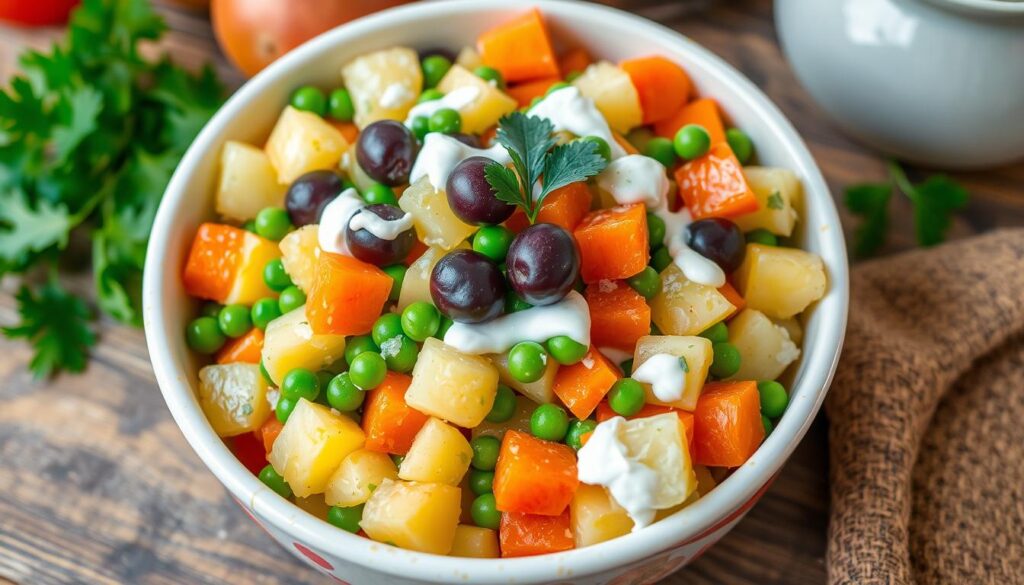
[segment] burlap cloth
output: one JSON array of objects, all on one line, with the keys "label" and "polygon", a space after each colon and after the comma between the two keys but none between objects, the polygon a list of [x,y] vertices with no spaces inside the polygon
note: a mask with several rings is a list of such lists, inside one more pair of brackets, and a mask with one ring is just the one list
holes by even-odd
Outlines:
[{"label": "burlap cloth", "polygon": [[997,232],[974,239],[858,265],[852,273],[850,318],[844,354],[826,405],[830,423],[831,513],[828,547],[828,575],[831,584],[1024,584],[1024,230]]}]

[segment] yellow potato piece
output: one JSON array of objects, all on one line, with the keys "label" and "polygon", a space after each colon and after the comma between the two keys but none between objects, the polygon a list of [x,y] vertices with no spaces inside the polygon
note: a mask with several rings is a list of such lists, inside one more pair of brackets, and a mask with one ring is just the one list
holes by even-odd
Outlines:
[{"label": "yellow potato piece", "polygon": [[372,540],[415,551],[446,555],[452,550],[460,515],[461,492],[458,487],[445,484],[395,481],[386,478],[365,504],[360,526]]},{"label": "yellow potato piece", "polygon": [[673,263],[661,272],[662,290],[651,300],[652,320],[665,335],[695,336],[728,316],[736,309],[716,288],[689,281],[683,274],[679,267]]},{"label": "yellow potato piece", "polygon": [[345,85],[350,93],[355,111],[354,121],[360,129],[374,122],[387,119],[404,120],[408,112],[414,105],[423,88],[423,79],[418,55],[415,50],[403,47],[396,47],[363,55],[346,64],[341,71]]},{"label": "yellow potato piece", "polygon": [[758,211],[738,216],[732,219],[742,231],[747,232],[757,229],[764,229],[776,235],[786,237],[790,236],[798,219],[798,214],[795,207],[802,197],[802,186],[796,175],[790,169],[758,167],[744,167],[743,172],[759,203]]},{"label": "yellow potato piece", "polygon": [[235,363],[222,365],[209,365],[202,368],[199,373],[198,399],[203,412],[216,433],[221,437],[229,437],[251,432],[259,428],[271,414],[270,406],[266,398],[267,384],[259,370],[259,366],[253,364]]},{"label": "yellow potato piece", "polygon": [[799,358],[801,352],[790,338],[786,329],[774,323],[759,311],[747,308],[729,323],[729,341],[735,345],[741,356],[740,369],[729,379],[738,380],[773,380],[780,376],[788,366]]},{"label": "yellow potato piece", "polygon": [[288,372],[296,368],[303,368],[315,371],[331,365],[343,356],[345,347],[345,336],[326,334],[314,334],[308,323],[304,305],[272,321],[266,328],[262,356],[263,365],[274,382],[279,385]]},{"label": "yellow potato piece", "polygon": [[804,250],[748,243],[744,260],[733,276],[737,289],[746,300],[749,308],[756,309],[775,319],[786,319],[804,311],[811,303],[819,299],[826,293],[827,281],[823,264],[819,256]]},{"label": "yellow potato piece", "polygon": [[708,339],[694,336],[644,336],[638,340],[635,350],[633,372],[656,354],[667,354],[685,359],[689,372],[686,373],[683,394],[679,400],[670,402],[661,401],[654,394],[650,384],[643,384],[648,403],[664,405],[693,412],[713,360],[712,342]]},{"label": "yellow potato piece", "polygon": [[398,479],[397,467],[387,454],[364,449],[360,449],[347,456],[329,480],[324,493],[325,500],[330,506],[352,507],[366,502],[374,490],[382,484],[385,479]]},{"label": "yellow potato piece", "polygon": [[467,106],[460,110],[463,132],[478,134],[483,132],[498,122],[501,117],[516,110],[518,106],[516,100],[509,96],[489,82],[474,74],[467,69],[457,64],[453,66],[439,83],[437,89],[446,94],[463,87],[472,87],[478,90],[477,98]]},{"label": "yellow potato piece", "polygon": [[269,459],[271,465],[287,482],[296,496],[303,497],[324,492],[330,478],[349,454],[361,448],[365,441],[365,436],[360,426],[348,417],[336,413],[327,407],[301,398],[274,443]]},{"label": "yellow potato piece", "polygon": [[597,108],[605,117],[610,127],[620,134],[626,134],[632,129],[642,124],[642,112],[639,96],[628,73],[608,61],[601,61],[591,65],[572,83],[583,95],[593,99]]},{"label": "yellow potato piece", "polygon": [[634,523],[625,510],[614,501],[603,487],[584,484],[580,484],[570,504],[570,517],[575,546],[579,548],[604,542],[631,532]]},{"label": "yellow potato piece", "polygon": [[475,526],[461,524],[456,527],[455,538],[449,556],[469,558],[498,558],[500,554],[498,535],[497,531]]},{"label": "yellow potato piece", "polygon": [[215,198],[216,212],[226,218],[242,222],[255,218],[259,211],[267,207],[283,207],[286,187],[277,181],[277,173],[265,152],[257,147],[234,141],[229,141],[222,147],[220,163],[220,173]]},{"label": "yellow potato piece", "polygon": [[282,262],[286,271],[294,284],[304,291],[308,293],[315,277],[316,264],[321,252],[318,242],[318,225],[306,225],[288,234],[278,243],[282,254]]},{"label": "yellow potato piece", "polygon": [[286,106],[265,145],[265,149],[271,163],[276,170],[278,182],[283,185],[288,185],[301,175],[310,171],[337,167],[342,155],[349,147],[349,143],[341,133],[318,115]]},{"label": "yellow potato piece", "polygon": [[415,230],[419,239],[428,246],[449,250],[455,249],[469,237],[477,231],[478,227],[467,224],[457,217],[451,209],[444,191],[435,190],[430,183],[428,177],[424,176],[411,185],[403,194],[399,202],[400,208],[412,216]]},{"label": "yellow potato piece", "polygon": [[412,375],[412,383],[406,392],[405,399],[410,406],[422,412],[450,422],[464,428],[473,428],[480,424],[493,405],[498,383],[498,371],[485,357],[464,354],[434,338],[428,338],[424,343]]},{"label": "yellow potato piece", "polygon": [[398,477],[403,480],[446,484],[455,486],[459,485],[469,468],[473,453],[469,443],[459,430],[435,418],[430,418],[417,434],[398,471]]},{"label": "yellow potato piece", "polygon": [[276,243],[249,232],[245,232],[240,253],[242,261],[230,291],[225,300],[225,304],[242,304],[249,305],[262,298],[277,294],[266,285],[263,276],[264,268],[269,261],[279,258],[282,254]]}]

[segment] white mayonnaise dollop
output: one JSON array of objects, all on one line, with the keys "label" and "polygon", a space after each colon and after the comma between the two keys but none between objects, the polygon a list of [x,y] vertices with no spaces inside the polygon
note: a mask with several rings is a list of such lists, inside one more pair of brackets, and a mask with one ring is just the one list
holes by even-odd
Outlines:
[{"label": "white mayonnaise dollop", "polygon": [[379,99],[379,105],[384,108],[391,109],[397,109],[403,107],[416,97],[414,93],[402,83],[392,83],[385,88]]},{"label": "white mayonnaise dollop", "polygon": [[451,109],[460,111],[473,103],[479,97],[480,91],[478,87],[466,86],[453,90],[439,99],[427,101],[416,105],[411,109],[405,121],[405,125],[411,128],[415,118],[420,117],[429,117],[440,109]]},{"label": "white mayonnaise dollop", "polygon": [[361,208],[350,220],[348,225],[354,232],[363,228],[377,238],[383,240],[395,240],[400,234],[413,227],[413,219],[411,215],[406,213],[400,218],[392,220],[385,219],[372,212]]},{"label": "white mayonnaise dollop", "polygon": [[597,425],[589,440],[578,452],[578,478],[582,483],[604,486],[615,501],[623,508],[634,521],[634,531],[652,523],[655,517],[655,495],[659,478],[655,471],[629,456],[629,449],[620,439],[620,427],[626,422],[624,418],[618,416]]},{"label": "white mayonnaise dollop", "polygon": [[642,383],[651,384],[654,395],[662,402],[673,402],[681,399],[685,390],[686,374],[679,357],[663,353],[659,353],[649,358],[632,372],[632,378]]},{"label": "white mayonnaise dollop", "polygon": [[318,242],[321,249],[326,252],[351,256],[351,252],[347,245],[346,234],[346,229],[351,219],[367,205],[355,189],[349,188],[325,206],[321,215],[318,231]]},{"label": "white mayonnaise dollop", "polygon": [[455,322],[447,331],[443,341],[448,345],[466,354],[491,354],[503,353],[518,343],[528,341],[542,343],[553,337],[564,335],[586,346],[590,346],[590,313],[584,297],[578,291],[570,291],[562,301],[548,305],[534,307],[521,311],[504,315],[495,319],[481,323],[471,324]]},{"label": "white mayonnaise dollop", "polygon": [[613,159],[626,155],[625,150],[617,143],[605,118],[597,108],[591,98],[582,95],[577,87],[566,87],[550,93],[538,103],[528,110],[527,114],[547,119],[552,123],[555,131],[567,131],[579,137],[597,136],[603,139],[609,144]]},{"label": "white mayonnaise dollop", "polygon": [[431,185],[438,191],[444,190],[449,175],[459,163],[473,156],[481,156],[489,158],[501,164],[508,164],[511,159],[506,149],[498,143],[487,149],[480,149],[471,147],[450,136],[437,132],[428,133],[410,175],[410,183],[415,183],[418,179],[427,176]]}]

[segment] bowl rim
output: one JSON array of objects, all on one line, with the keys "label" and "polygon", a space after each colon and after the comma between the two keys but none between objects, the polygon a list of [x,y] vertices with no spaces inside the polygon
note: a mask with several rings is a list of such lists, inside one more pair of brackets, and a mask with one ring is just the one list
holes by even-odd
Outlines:
[{"label": "bowl rim", "polygon": [[277,495],[246,470],[214,432],[198,407],[189,381],[172,356],[166,340],[180,335],[181,325],[169,321],[162,298],[168,278],[178,278],[178,269],[168,270],[161,256],[173,233],[176,210],[187,204],[189,181],[204,152],[213,147],[230,121],[241,115],[247,104],[277,83],[278,78],[310,57],[351,40],[356,42],[380,30],[415,25],[424,18],[440,19],[447,15],[509,11],[509,6],[487,0],[447,0],[399,6],[346,24],[320,36],[295,49],[242,86],[207,123],[183,157],[168,186],[154,222],[144,275],[143,308],[146,338],[159,387],[181,432],[206,466],[243,506],[248,507],[290,538],[349,563],[392,576],[416,579],[455,579],[476,583],[537,582],[579,577],[625,566],[669,549],[715,525],[750,500],[775,477],[809,427],[821,405],[836,368],[845,332],[849,291],[846,251],[838,215],[825,180],[800,136],[779,109],[754,84],[721,58],[675,31],[641,17],[610,7],[567,0],[534,0],[516,9],[534,6],[548,14],[582,20],[608,28],[627,27],[634,36],[650,40],[652,46],[671,46],[705,69],[756,113],[798,164],[793,170],[803,179],[804,192],[816,194],[816,209],[824,221],[816,236],[830,275],[830,289],[817,308],[821,324],[813,355],[805,342],[805,367],[793,395],[808,389],[807,400],[793,401],[779,424],[748,462],[736,470],[728,480],[687,509],[635,533],[589,547],[535,557],[503,559],[473,559],[449,557],[398,549],[347,533],[301,511],[297,506]]}]

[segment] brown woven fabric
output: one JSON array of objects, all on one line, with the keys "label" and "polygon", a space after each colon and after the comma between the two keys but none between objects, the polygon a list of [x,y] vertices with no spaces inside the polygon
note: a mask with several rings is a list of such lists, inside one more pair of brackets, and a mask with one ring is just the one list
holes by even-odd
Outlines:
[{"label": "brown woven fabric", "polygon": [[850,320],[843,357],[825,406],[829,417],[832,508],[828,548],[828,571],[830,584],[1024,584],[1024,231],[1001,232],[857,266],[852,275]]}]

